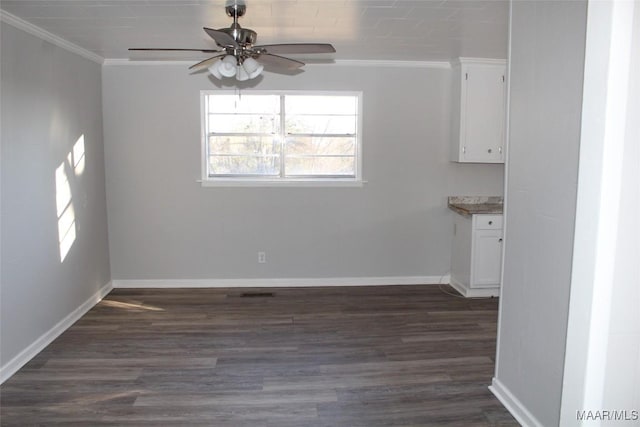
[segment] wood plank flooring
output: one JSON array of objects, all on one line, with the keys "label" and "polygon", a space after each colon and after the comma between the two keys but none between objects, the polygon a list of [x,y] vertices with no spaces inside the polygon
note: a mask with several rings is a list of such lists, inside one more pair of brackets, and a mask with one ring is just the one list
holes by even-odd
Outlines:
[{"label": "wood plank flooring", "polygon": [[0,425],[5,426],[48,425],[252,426],[518,426],[516,422],[486,388],[493,376],[497,311],[497,299],[471,300],[445,295],[436,285],[379,287],[256,289],[181,289],[113,290],[106,298],[0,387]]}]

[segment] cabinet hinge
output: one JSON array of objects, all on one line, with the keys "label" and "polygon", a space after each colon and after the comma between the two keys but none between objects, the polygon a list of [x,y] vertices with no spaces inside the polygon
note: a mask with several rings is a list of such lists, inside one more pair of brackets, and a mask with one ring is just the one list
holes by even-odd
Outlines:
[{"label": "cabinet hinge", "polygon": [[462,149],[463,154],[466,154],[466,146],[463,146]]}]

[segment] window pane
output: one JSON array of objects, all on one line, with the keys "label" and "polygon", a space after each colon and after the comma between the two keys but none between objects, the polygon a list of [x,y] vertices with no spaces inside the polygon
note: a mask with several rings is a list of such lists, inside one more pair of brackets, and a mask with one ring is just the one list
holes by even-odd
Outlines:
[{"label": "window pane", "polygon": [[316,156],[312,157],[297,157],[287,156],[286,161],[286,176],[323,175],[340,176],[351,177],[355,176],[355,158],[351,156],[345,157]]},{"label": "window pane", "polygon": [[258,92],[237,94],[222,91],[206,95],[204,114],[206,137],[206,177],[307,178],[355,178],[358,161],[358,95],[266,94]]},{"label": "window pane", "polygon": [[280,149],[278,139],[273,137],[249,136],[211,136],[209,139],[209,154],[214,155],[227,155],[231,154],[250,155],[257,155],[255,154],[267,155],[278,154]]},{"label": "window pane", "polygon": [[298,116],[287,114],[286,123],[286,132],[289,134],[326,134],[348,134],[355,135],[357,126],[356,123],[356,118],[352,116],[318,115],[317,116],[299,115]]},{"label": "window pane", "polygon": [[217,156],[213,155],[209,157],[209,176],[222,175],[259,175],[264,176],[275,175],[279,175],[280,171],[280,160],[278,155],[268,156],[256,155],[252,156],[248,155],[244,156],[240,155],[229,155]]},{"label": "window pane", "polygon": [[346,115],[357,115],[357,96],[312,95],[285,95],[285,109],[287,114],[297,115],[302,114],[322,115],[323,114]]},{"label": "window pane", "polygon": [[244,94],[240,95],[208,95],[208,113],[254,113],[279,114],[280,110],[280,101],[278,95],[249,95]]},{"label": "window pane", "polygon": [[262,115],[254,114],[213,114],[209,116],[209,132],[216,133],[261,133],[270,134],[278,132],[279,126],[279,116],[266,114]]},{"label": "window pane", "polygon": [[354,156],[356,153],[356,141],[355,137],[288,137],[286,147],[287,155],[347,155]]}]

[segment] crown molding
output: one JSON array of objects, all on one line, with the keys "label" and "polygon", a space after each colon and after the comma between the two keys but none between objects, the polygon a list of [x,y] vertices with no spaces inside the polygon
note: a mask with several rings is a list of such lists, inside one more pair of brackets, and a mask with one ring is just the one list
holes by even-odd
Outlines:
[{"label": "crown molding", "polygon": [[[405,61],[383,60],[335,60],[334,62],[318,63],[310,62],[304,66],[309,67],[329,66],[334,67],[339,66],[348,67],[386,67],[409,68],[428,68],[451,69],[451,63],[444,61]],[[199,59],[189,60],[132,60],[121,58],[108,58],[103,61],[104,66],[139,66],[143,65],[152,66],[174,65],[187,66],[193,65]]]},{"label": "crown molding", "polygon": [[[133,66],[148,65],[152,66],[171,65],[191,65],[196,61],[174,60],[167,61],[159,60],[132,60],[124,58],[104,58],[92,52],[66,40],[18,17],[0,9],[0,20],[35,36],[99,64],[111,66],[121,66],[126,65]],[[461,57],[451,61],[418,61],[396,60],[350,60],[338,59],[332,62],[320,63],[309,62],[306,67],[328,66],[363,67],[385,67],[408,68],[425,68],[448,69],[461,63],[505,64],[507,60],[501,59]]]},{"label": "crown molding", "polygon": [[106,58],[102,61],[104,66],[164,66],[171,65],[186,66],[190,66],[199,61],[201,59],[185,60],[132,60],[124,58]]},{"label": "crown molding", "polygon": [[0,21],[13,26],[39,38],[78,55],[90,60],[99,64],[103,64],[104,58],[92,52],[53,34],[39,27],[1,9],[0,10]]},{"label": "crown molding", "polygon": [[335,60],[335,63],[319,64],[308,64],[311,65],[337,65],[342,66],[365,67],[387,67],[410,68],[439,68],[448,69],[452,67],[449,61],[417,61],[395,60]]}]

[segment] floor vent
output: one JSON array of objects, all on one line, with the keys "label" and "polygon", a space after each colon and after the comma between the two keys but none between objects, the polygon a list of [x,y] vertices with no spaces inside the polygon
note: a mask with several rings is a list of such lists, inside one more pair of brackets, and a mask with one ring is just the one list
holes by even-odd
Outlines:
[{"label": "floor vent", "polygon": [[270,292],[245,292],[240,295],[242,297],[246,297],[250,298],[255,297],[274,297],[274,293]]}]

